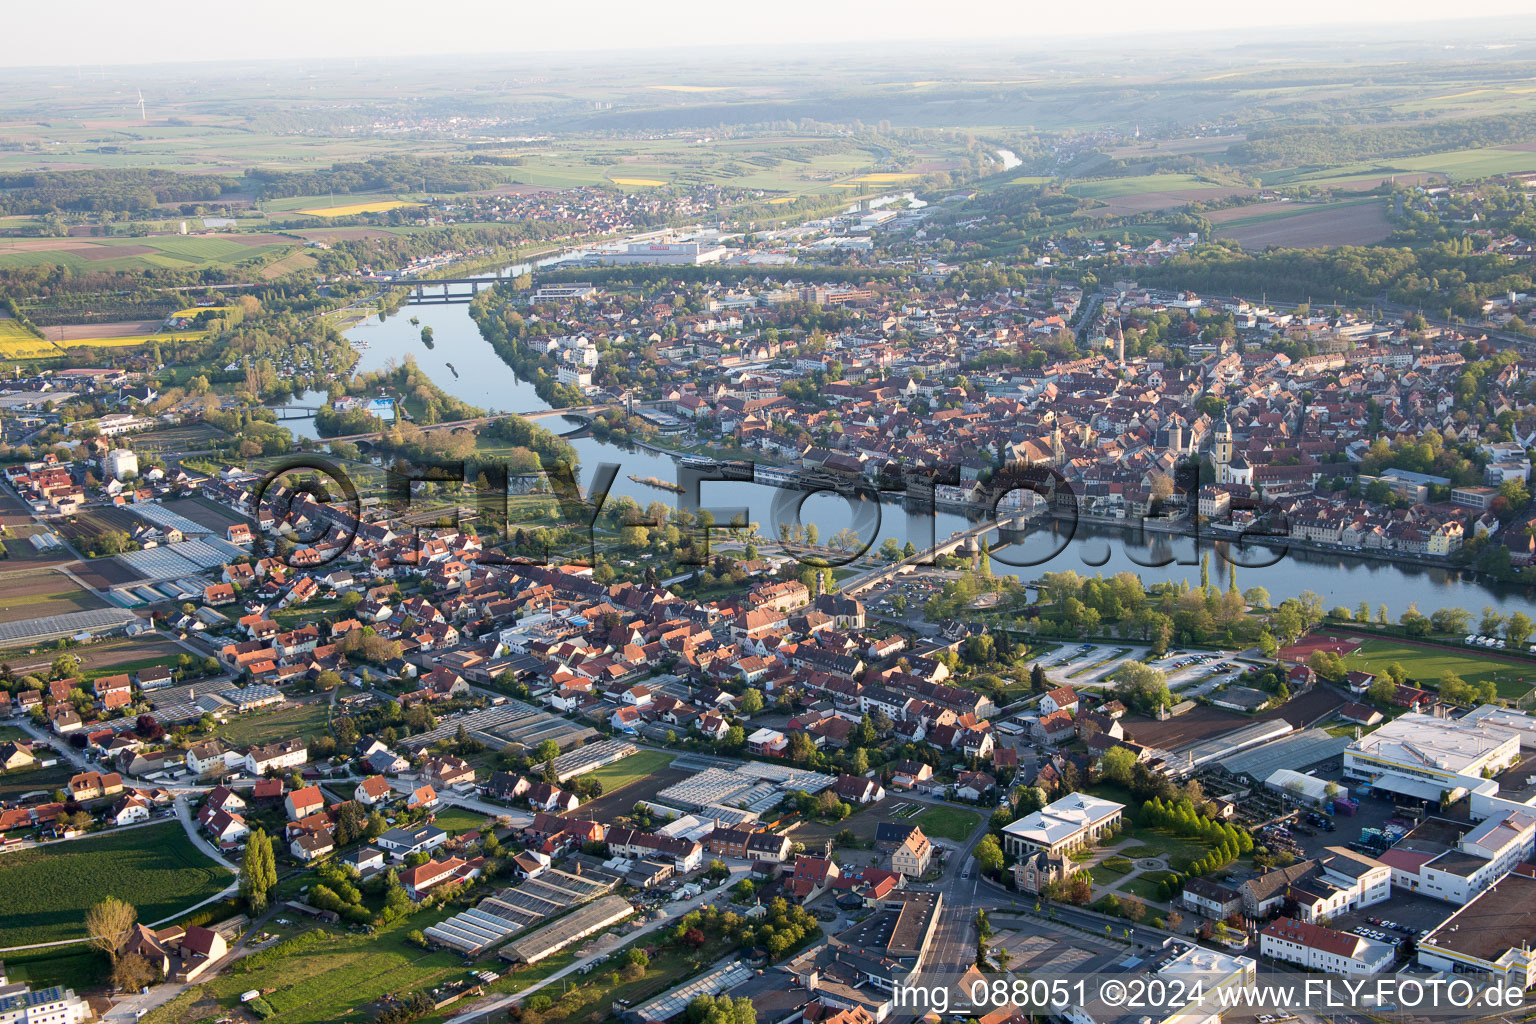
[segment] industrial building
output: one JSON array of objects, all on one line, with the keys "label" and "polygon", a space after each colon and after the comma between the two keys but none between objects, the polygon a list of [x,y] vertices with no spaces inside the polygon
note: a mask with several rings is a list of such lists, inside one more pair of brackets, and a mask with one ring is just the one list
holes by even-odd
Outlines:
[{"label": "industrial building", "polygon": [[1376,789],[1429,803],[1452,803],[1489,782],[1496,792],[1498,785],[1485,778],[1520,762],[1520,736],[1514,731],[1471,717],[1455,720],[1409,712],[1354,741],[1344,750],[1343,767],[1345,777],[1366,782]]},{"label": "industrial building", "polygon": [[1536,983],[1536,954],[1531,947],[1536,931],[1536,878],[1513,872],[1461,908],[1418,944],[1418,962],[1423,966],[1442,971],[1487,974],[1523,991]]}]

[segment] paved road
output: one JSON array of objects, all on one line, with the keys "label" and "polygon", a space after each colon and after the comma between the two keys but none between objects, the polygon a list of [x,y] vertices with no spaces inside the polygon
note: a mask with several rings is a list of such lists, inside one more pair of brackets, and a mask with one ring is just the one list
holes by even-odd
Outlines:
[{"label": "paved road", "polygon": [[200,832],[196,822],[191,813],[185,794],[176,796],[174,802],[176,813],[188,837],[203,853],[230,870],[238,873],[239,867],[225,858],[220,850],[206,839]]}]

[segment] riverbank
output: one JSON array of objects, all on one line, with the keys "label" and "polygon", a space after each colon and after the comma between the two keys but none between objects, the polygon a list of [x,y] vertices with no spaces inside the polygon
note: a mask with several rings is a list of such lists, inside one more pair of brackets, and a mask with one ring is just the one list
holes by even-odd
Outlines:
[{"label": "riverbank", "polygon": [[[1413,601],[1426,615],[1441,607],[1492,605],[1505,614],[1517,611],[1536,616],[1536,589],[1474,577],[1468,568],[1392,552],[1382,558],[1280,540],[1275,547],[1288,553],[1277,560],[1273,551],[1258,552],[1262,566],[1239,566],[1243,587],[1262,586],[1276,594],[1292,595],[1308,589],[1322,594],[1327,606],[1388,603],[1395,615]],[[985,511],[967,502],[935,502],[930,515],[898,491],[880,495],[882,501],[852,503],[832,493],[785,492],[797,466],[758,463],[751,481],[720,473],[727,479],[702,482],[697,503],[717,513],[717,520],[742,512],[772,538],[781,519],[816,525],[823,537],[850,528],[877,550],[886,539],[921,549],[974,525]],[[562,410],[547,400],[496,351],[465,304],[411,307],[411,313],[435,330],[436,349],[428,352],[407,317],[370,318],[345,334],[362,352],[359,371],[377,370],[410,354],[438,388],[478,408],[555,416]],[[1132,572],[1147,582],[1198,583],[1199,554],[1167,520],[1143,531],[1122,519],[1082,516],[1069,539],[1053,535],[1043,522],[992,557],[992,571],[1027,579],[1045,571],[1074,570],[1090,573]],[[628,476],[678,480],[678,461],[703,455],[729,462],[735,453],[704,448],[675,438],[633,439],[628,443],[590,436],[569,439],[583,468],[579,483],[590,489],[603,462],[620,466],[609,496],[632,498],[643,507],[658,499],[674,506],[692,500],[632,481]],[[1239,557],[1234,541],[1202,530],[1201,539],[1215,540],[1218,551]],[[302,431],[303,421],[285,421],[285,425]],[[446,367],[449,360],[459,370],[459,379]],[[495,306],[483,293],[480,306]]]}]

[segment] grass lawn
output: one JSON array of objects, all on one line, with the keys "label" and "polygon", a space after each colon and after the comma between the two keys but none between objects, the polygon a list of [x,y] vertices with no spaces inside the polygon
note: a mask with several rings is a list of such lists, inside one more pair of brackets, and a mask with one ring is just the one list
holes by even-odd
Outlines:
[{"label": "grass lawn", "polygon": [[1107,867],[1102,863],[1090,869],[1089,873],[1095,883],[1107,886],[1114,886],[1118,880],[1124,877],[1125,872],[1115,870]]},{"label": "grass lawn", "polygon": [[313,738],[327,733],[327,703],[324,699],[304,704],[283,708],[273,711],[256,711],[234,717],[218,728],[217,735],[229,745],[240,746],[258,745],[296,736]]},{"label": "grass lawn", "polygon": [[6,854],[0,876],[0,905],[8,908],[0,921],[0,946],[21,945],[82,937],[84,912],[103,897],[113,894],[137,906],[141,922],[150,923],[169,917],[220,891],[232,876],[197,850],[174,819],[159,825]]},{"label": "grass lawn", "polygon": [[1349,669],[1366,669],[1379,674],[1396,661],[1420,687],[1433,689],[1443,673],[1451,672],[1470,684],[1493,681],[1500,697],[1513,700],[1525,695],[1536,682],[1536,664],[1522,659],[1510,659],[1480,650],[1476,653],[1447,648],[1409,644],[1385,638],[1368,638],[1359,649],[1344,659]]},{"label": "grass lawn", "polygon": [[1144,876],[1138,876],[1123,883],[1118,887],[1118,891],[1129,893],[1143,900],[1156,902],[1161,899],[1158,890],[1158,881]]},{"label": "grass lawn", "polygon": [[[1189,864],[1203,857],[1211,845],[1197,840],[1174,836],[1160,829],[1146,828],[1135,828],[1134,841],[1137,849],[1151,848],[1152,852],[1142,852],[1139,856],[1166,856],[1172,869],[1183,872],[1188,869]],[[1119,851],[1122,856],[1130,856],[1124,851]]]},{"label": "grass lawn", "polygon": [[676,755],[662,751],[642,750],[621,760],[599,768],[580,777],[594,779],[601,782],[603,794],[609,794],[669,767]]},{"label": "grass lawn", "polygon": [[433,822],[436,826],[454,834],[470,831],[477,831],[490,820],[484,815],[465,808],[449,807],[436,813]]},{"label": "grass lawn", "polygon": [[25,740],[32,742],[31,735],[18,727],[6,725],[0,725],[0,743],[15,740]]},{"label": "grass lawn", "polygon": [[948,839],[957,842],[964,842],[976,828],[980,820],[980,815],[973,811],[952,807],[935,806],[929,808],[911,821],[920,826],[925,834],[931,837]]}]

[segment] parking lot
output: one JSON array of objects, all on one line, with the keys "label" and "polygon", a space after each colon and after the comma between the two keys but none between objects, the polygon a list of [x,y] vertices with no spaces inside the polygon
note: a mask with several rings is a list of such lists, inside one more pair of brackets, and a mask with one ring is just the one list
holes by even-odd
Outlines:
[{"label": "parking lot", "polygon": [[1349,931],[1380,941],[1400,942],[1411,937],[1416,940],[1432,931],[1458,908],[1453,905],[1418,894],[1410,893],[1394,888],[1390,900],[1362,909],[1349,911],[1335,918],[1330,926],[1340,930]]}]

